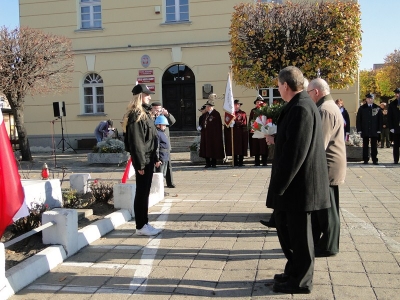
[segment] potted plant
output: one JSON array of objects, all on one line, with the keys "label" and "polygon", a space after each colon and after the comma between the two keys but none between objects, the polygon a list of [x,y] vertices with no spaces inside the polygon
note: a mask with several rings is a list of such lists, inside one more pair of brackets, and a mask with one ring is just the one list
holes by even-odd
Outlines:
[{"label": "potted plant", "polygon": [[361,136],[354,130],[353,129],[353,133],[349,135],[345,142],[346,146],[346,153],[347,161],[362,161],[363,159],[363,147],[362,149],[363,144]]},{"label": "potted plant", "polygon": [[203,162],[206,160],[203,158],[199,157],[200,146],[201,136],[199,135],[194,138],[193,142],[190,146],[189,148],[190,152],[190,159],[192,163],[198,163]]},{"label": "potted plant", "polygon": [[95,164],[93,163],[103,164],[119,164],[128,160],[129,154],[125,151],[125,147],[124,142],[120,141],[119,139],[108,138],[98,143],[93,149],[93,152],[87,155],[89,164]]}]

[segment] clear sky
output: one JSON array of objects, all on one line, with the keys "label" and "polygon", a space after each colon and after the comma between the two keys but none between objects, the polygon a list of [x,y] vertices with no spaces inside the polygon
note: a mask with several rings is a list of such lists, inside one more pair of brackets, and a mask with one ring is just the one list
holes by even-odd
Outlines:
[{"label": "clear sky", "polygon": [[[362,37],[362,57],[360,63],[360,69],[372,69],[373,63],[383,63],[385,57],[396,49],[400,49],[400,40],[398,26],[397,14],[400,10],[400,0],[387,0],[383,1],[373,0],[358,0],[361,6],[362,18],[362,28],[363,32]],[[0,0],[0,26],[5,26],[11,28],[19,27],[19,15],[18,0]]]}]

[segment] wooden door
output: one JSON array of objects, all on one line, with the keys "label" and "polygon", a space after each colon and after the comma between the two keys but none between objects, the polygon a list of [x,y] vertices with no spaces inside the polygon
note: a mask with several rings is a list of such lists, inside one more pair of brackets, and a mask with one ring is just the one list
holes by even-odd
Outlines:
[{"label": "wooden door", "polygon": [[176,123],[169,129],[172,131],[191,131],[196,129],[196,106],[195,87],[194,83],[175,82],[173,83],[169,83],[163,84],[163,106],[176,118]]}]

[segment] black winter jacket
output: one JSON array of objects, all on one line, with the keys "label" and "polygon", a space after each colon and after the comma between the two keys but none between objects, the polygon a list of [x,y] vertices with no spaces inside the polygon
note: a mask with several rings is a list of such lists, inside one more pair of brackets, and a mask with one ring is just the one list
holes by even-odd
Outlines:
[{"label": "black winter jacket", "polygon": [[382,112],[379,106],[375,104],[372,104],[372,108],[369,107],[367,103],[359,107],[357,114],[356,123],[357,132],[361,132],[361,137],[369,138],[374,137],[379,137],[379,133],[382,129]]},{"label": "black winter jacket", "polygon": [[143,170],[150,161],[155,162],[156,160],[156,152],[158,145],[157,131],[152,118],[149,111],[152,108],[148,105],[143,104],[143,108],[146,110],[147,118],[144,120],[137,121],[138,114],[136,112],[132,112],[129,114],[128,121],[126,128],[125,141],[125,146],[126,150],[130,153],[132,160],[133,167],[137,170]]}]

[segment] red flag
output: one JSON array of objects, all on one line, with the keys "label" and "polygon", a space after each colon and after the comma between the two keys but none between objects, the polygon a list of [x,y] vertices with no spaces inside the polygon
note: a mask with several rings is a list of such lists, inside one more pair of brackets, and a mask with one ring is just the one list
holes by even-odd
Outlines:
[{"label": "red flag", "polygon": [[131,158],[130,157],[127,163],[126,168],[124,172],[123,176],[121,180],[121,183],[126,183],[128,179],[132,177],[133,176],[135,172],[134,167],[133,167]]},{"label": "red flag", "polygon": [[24,202],[24,191],[21,182],[16,162],[3,119],[3,115],[0,108],[0,149],[1,147],[0,156],[0,237],[2,236],[7,226],[13,223],[13,220],[23,217],[29,214],[29,212]]}]

